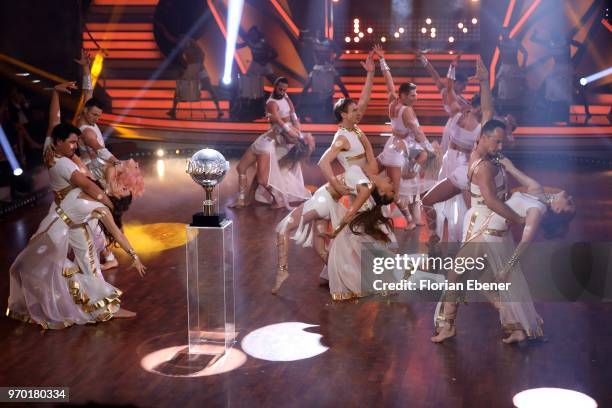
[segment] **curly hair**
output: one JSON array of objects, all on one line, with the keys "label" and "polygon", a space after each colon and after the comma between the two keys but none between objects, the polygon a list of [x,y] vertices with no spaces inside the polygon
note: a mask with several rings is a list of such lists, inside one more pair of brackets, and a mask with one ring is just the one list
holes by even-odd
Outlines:
[{"label": "curly hair", "polygon": [[279,167],[292,169],[300,162],[304,160],[309,158],[312,152],[306,141],[302,140],[298,140],[296,144],[290,149],[288,153],[279,160]]}]

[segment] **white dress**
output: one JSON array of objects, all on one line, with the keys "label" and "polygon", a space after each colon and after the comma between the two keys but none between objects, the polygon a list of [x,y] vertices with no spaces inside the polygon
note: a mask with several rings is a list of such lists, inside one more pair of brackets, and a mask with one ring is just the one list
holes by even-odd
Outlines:
[{"label": "white dress", "polygon": [[[290,203],[303,201],[309,199],[312,195],[305,186],[300,162],[296,164],[291,168],[281,168],[277,162],[286,155],[293,146],[293,144],[288,144],[281,134],[282,129],[278,125],[274,125],[272,128],[257,138],[250,147],[255,154],[265,154],[269,156],[270,160],[268,178],[268,182],[271,192],[262,186],[259,186],[256,191],[255,198],[257,201],[269,204],[275,201],[280,204],[283,204],[287,209],[291,209]],[[270,97],[267,102],[273,102],[278,105],[280,117],[290,117],[290,112],[289,102],[285,99],[277,100]]]},{"label": "white dress", "polygon": [[[447,178],[456,186],[461,189],[466,189],[467,175],[467,166],[469,159],[469,153],[473,148],[480,133],[481,127],[480,123],[473,131],[467,131],[459,126],[458,122],[461,117],[462,113],[458,113],[452,117],[447,125],[450,143],[448,149],[444,155],[442,165],[439,175],[438,180],[442,180]],[[447,220],[448,224],[448,242],[460,242],[462,234],[463,222],[467,207],[461,194],[458,194],[446,201],[435,204],[437,219],[437,236],[443,237],[444,221]],[[456,150],[450,146],[458,146],[462,150]]]},{"label": "white dress", "polygon": [[[393,134],[386,142],[382,152],[378,157],[381,164],[387,167],[400,167],[404,170],[410,171],[410,169],[414,163],[414,158],[421,152],[426,150],[416,141],[415,133],[404,125],[403,114],[407,106],[402,106],[399,111],[397,117],[390,118]],[[399,193],[402,198],[407,198],[409,203],[416,201],[421,194],[427,191],[435,185],[436,179],[423,177],[419,174],[415,177],[411,178],[402,178],[401,180]],[[404,148],[407,153],[403,152],[399,144],[404,144]],[[418,120],[415,124],[419,125]]]},{"label": "white dress", "polygon": [[[59,205],[53,204],[50,212],[41,223],[38,230],[23,251],[18,255],[10,269],[10,291],[7,315],[18,320],[39,324],[46,329],[60,329],[75,324],[83,324],[109,320],[119,309],[121,291],[105,281],[101,273],[98,253],[94,244],[94,227],[98,222],[96,209],[106,209],[104,205],[96,201],[80,198],[81,189],[75,188],[67,192]],[[56,186],[62,185],[61,179],[67,182],[72,171],[77,171],[77,167],[70,159],[60,158],[50,170],[52,184]],[[67,259],[71,248],[75,257],[74,263]]]},{"label": "white dress", "polygon": [[[357,297],[366,296],[373,293],[368,289],[372,287],[371,282],[362,280],[361,266],[362,250],[369,250],[368,244],[373,245],[376,251],[390,255],[384,244],[365,234],[357,235],[352,232],[348,224],[331,242],[328,260],[327,269],[331,297],[335,300],[343,300]],[[351,166],[345,174],[345,183],[356,195],[356,189],[359,184],[371,186],[371,182],[359,166]],[[391,242],[396,242],[393,232],[384,226],[381,230],[388,236]],[[374,206],[374,201],[370,198],[359,211],[364,211]]]}]

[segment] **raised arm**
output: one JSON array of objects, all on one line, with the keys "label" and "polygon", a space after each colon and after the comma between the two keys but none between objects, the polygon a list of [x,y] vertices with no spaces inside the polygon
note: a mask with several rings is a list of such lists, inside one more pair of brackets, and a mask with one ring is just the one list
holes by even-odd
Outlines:
[{"label": "raised arm", "polygon": [[[90,57],[86,50],[82,50],[80,59],[74,59],[75,62],[82,67],[83,74],[82,87],[82,101],[85,102],[89,100],[93,95],[93,91],[94,91],[92,82],[90,66],[91,62]],[[81,114],[78,111],[77,114]]]},{"label": "raised arm", "polygon": [[114,163],[119,162],[114,155],[111,154],[106,147],[100,144],[94,131],[90,128],[86,128],[81,132],[81,137],[85,145],[89,147],[95,151],[97,156],[109,162]]},{"label": "raised arm", "polygon": [[515,212],[500,199],[496,196],[496,188],[494,180],[494,166],[490,162],[485,161],[475,169],[473,176],[481,192],[486,206],[493,211],[512,223],[522,224],[524,220]]},{"label": "raised arm", "polygon": [[107,231],[112,235],[115,240],[124,251],[130,255],[133,261],[131,267],[133,267],[137,270],[141,277],[144,277],[146,271],[146,267],[142,263],[133,248],[124,234],[115,223],[110,211],[108,208],[94,210],[98,214],[100,222],[104,225]]},{"label": "raised arm", "polygon": [[368,56],[365,62],[361,62],[362,67],[366,70],[367,74],[366,81],[362,90],[357,106],[359,112],[362,116],[365,112],[370,98],[373,83],[374,73],[375,67],[373,59],[373,52],[371,51]]},{"label": "raised arm", "polygon": [[481,58],[478,58],[476,66],[476,74],[469,79],[475,79],[479,81],[480,85],[481,108],[482,114],[482,125],[483,125],[494,116],[493,98],[490,86],[489,74]]},{"label": "raised arm", "polygon": [[386,62],[384,58],[384,51],[380,45],[375,45],[373,49],[374,53],[379,57],[380,70],[381,69],[385,82],[387,88],[389,104],[397,100],[397,96],[393,79],[391,74],[390,69]]},{"label": "raised arm", "polygon": [[428,141],[424,133],[418,124],[417,118],[412,108],[407,108],[409,109],[404,109],[403,113],[403,117],[402,119],[405,125],[414,133],[416,141],[420,143],[427,143]]},{"label": "raised arm", "polygon": [[423,66],[428,72],[432,78],[435,84],[438,88],[441,91],[445,89],[445,85],[438,73],[428,60],[424,54],[418,51],[416,58],[420,61]]}]

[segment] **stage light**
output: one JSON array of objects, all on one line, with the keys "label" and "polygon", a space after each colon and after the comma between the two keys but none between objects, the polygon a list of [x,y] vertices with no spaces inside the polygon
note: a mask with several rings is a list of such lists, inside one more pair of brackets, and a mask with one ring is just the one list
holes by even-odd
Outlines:
[{"label": "stage light", "polygon": [[24,73],[17,73],[16,76],[25,77],[29,76],[31,74],[27,72],[22,72]]},{"label": "stage light", "polygon": [[549,406],[553,406],[557,408],[596,408],[597,404],[595,400],[587,395],[573,390],[558,388],[533,388],[518,393],[513,397],[512,401],[515,407],[520,408],[528,408]]},{"label": "stage light", "polygon": [[355,18],[354,21],[355,24],[359,24],[359,22],[360,22],[358,18]]},{"label": "stage light", "polygon": [[384,43],[385,41],[386,43],[386,37],[382,36],[380,39],[380,41]]},{"label": "stage light", "polygon": [[227,85],[231,83],[231,76],[233,60],[238,34],[241,19],[244,0],[229,0],[228,4],[227,30],[225,56],[225,64],[222,82]]},{"label": "stage light", "polygon": [[176,156],[177,155],[181,154],[180,153],[180,152],[177,148],[175,151]]},{"label": "stage light", "polygon": [[351,38],[347,36],[346,38],[345,36],[345,41],[346,43],[350,43],[351,42]]},{"label": "stage light", "polygon": [[401,26],[398,30],[400,34],[403,34],[405,31],[406,30],[402,27]]},{"label": "stage light", "polygon": [[427,23],[425,24],[429,24],[428,25],[432,23],[432,22],[431,18],[426,18],[425,22]]},{"label": "stage light", "polygon": [[355,36],[353,40],[356,44],[357,43],[360,41],[360,38],[357,36]]},{"label": "stage light", "polygon": [[464,27],[464,24],[461,22],[458,23],[458,28],[461,29]]},{"label": "stage light", "polygon": [[471,21],[473,25],[476,25],[478,23],[478,19],[474,17]]},{"label": "stage light", "polygon": [[359,38],[363,38],[364,37],[364,33],[363,32],[359,32],[358,36]]},{"label": "stage light", "polygon": [[453,36],[450,36],[448,39],[449,42],[452,43],[456,40],[455,39]]},{"label": "stage light", "polygon": [[424,26],[421,30],[422,33],[425,34],[427,33],[427,30]]},{"label": "stage light", "polygon": [[156,155],[159,157],[163,157],[165,153],[164,150],[160,149],[159,148],[156,152]]},{"label": "stage light", "polygon": [[584,77],[580,79],[580,85],[585,86],[592,82],[596,81],[602,78],[611,74],[612,74],[612,67],[610,67],[606,69],[591,75]]},{"label": "stage light", "polygon": [[462,33],[467,33],[468,32],[468,28],[466,27],[464,27],[462,31],[464,32]]},{"label": "stage light", "polygon": [[394,35],[395,38],[399,38],[400,34],[397,32],[395,32]]},{"label": "stage light", "polygon": [[367,31],[368,34],[371,34],[373,31],[374,30],[370,27],[368,27],[366,31]]},{"label": "stage light", "polygon": [[431,38],[435,38],[436,37],[436,33],[437,32],[433,31],[430,33]]},{"label": "stage light", "polygon": [[325,346],[321,343],[322,335],[305,330],[318,326],[300,322],[285,322],[270,325],[257,329],[247,334],[241,342],[241,347],[244,352],[251,356],[261,360],[272,361],[296,361],[311,358],[325,353],[329,348]]},{"label": "stage light", "polygon": [[360,32],[360,29],[357,27],[354,28],[354,33],[356,34]]},{"label": "stage light", "polygon": [[438,30],[434,27],[432,27],[431,30],[431,32],[435,32]]},{"label": "stage light", "polygon": [[39,83],[42,82],[38,79],[34,79],[36,80],[32,80],[32,83],[37,84],[35,83]]},{"label": "stage light", "polygon": [[20,166],[15,156],[11,146],[5,133],[2,127],[0,125],[0,145],[6,157],[7,158],[15,176],[18,176],[23,173],[23,171]]}]

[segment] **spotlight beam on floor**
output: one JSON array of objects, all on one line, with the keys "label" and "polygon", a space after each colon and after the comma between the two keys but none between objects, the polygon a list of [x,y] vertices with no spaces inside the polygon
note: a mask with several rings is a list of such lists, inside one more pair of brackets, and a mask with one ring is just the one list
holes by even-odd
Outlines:
[{"label": "spotlight beam on floor", "polygon": [[226,40],[225,59],[223,78],[223,83],[227,85],[231,82],[231,76],[233,60],[238,34],[244,1],[245,0],[229,0],[228,5],[227,34]]},{"label": "spotlight beam on floor", "polygon": [[580,85],[585,86],[592,82],[596,81],[602,78],[611,74],[612,74],[612,67],[609,67],[609,68],[580,79]]},{"label": "spotlight beam on floor", "polygon": [[0,125],[0,145],[1,145],[5,155],[7,158],[15,176],[20,176],[23,172],[17,160],[11,147],[7,137],[2,127]]}]

